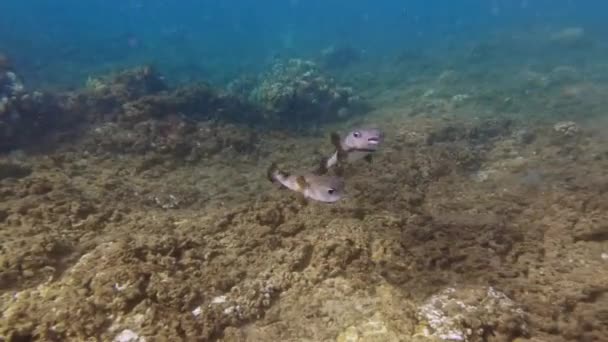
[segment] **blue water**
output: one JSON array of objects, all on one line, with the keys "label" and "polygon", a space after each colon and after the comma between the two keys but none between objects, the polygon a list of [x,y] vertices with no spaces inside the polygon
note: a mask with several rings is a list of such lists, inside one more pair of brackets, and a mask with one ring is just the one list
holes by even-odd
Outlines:
[{"label": "blue water", "polygon": [[472,40],[482,39],[493,32],[580,26],[593,36],[600,37],[608,32],[605,21],[608,5],[605,1],[543,0],[505,0],[363,1],[291,0],[191,1],[132,0],[124,1],[111,0],[67,1],[38,0],[24,1],[5,0],[0,3],[0,49],[11,56],[21,73],[31,85],[80,85],[88,74],[144,63],[153,63],[161,68],[170,80],[183,81],[202,79],[219,83],[225,82],[242,72],[259,70],[275,56],[314,56],[329,45],[348,44],[365,51],[367,58],[392,56],[405,49],[416,50],[448,43],[458,46]]}]

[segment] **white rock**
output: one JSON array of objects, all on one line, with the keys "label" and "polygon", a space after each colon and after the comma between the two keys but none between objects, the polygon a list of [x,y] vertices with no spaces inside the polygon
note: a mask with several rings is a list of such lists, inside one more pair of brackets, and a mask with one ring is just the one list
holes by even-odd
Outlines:
[{"label": "white rock", "polygon": [[580,129],[578,125],[574,122],[570,121],[562,121],[564,122],[559,122],[554,125],[554,131],[555,131],[562,134],[567,136],[571,136],[576,134],[579,133]]},{"label": "white rock", "polygon": [[452,97],[452,101],[457,102],[462,102],[470,98],[470,95],[468,94],[457,94]]},{"label": "white rock", "polygon": [[116,336],[113,341],[116,342],[146,342],[145,338],[141,337],[136,333],[133,331],[129,329],[125,329]]},{"label": "white rock", "polygon": [[463,324],[468,320],[468,316],[479,317],[483,324],[494,325],[504,313],[513,316],[514,323],[519,324],[519,329],[523,331],[527,330],[525,319],[525,314],[520,307],[503,293],[491,287],[458,288],[447,288],[429,298],[424,304],[419,307],[417,315],[423,325],[419,335],[445,341],[469,341],[476,340],[483,335],[483,330],[475,331]]},{"label": "white rock", "polygon": [[227,297],[223,295],[222,296],[218,296],[212,299],[211,304],[218,304],[225,303],[227,301]]}]

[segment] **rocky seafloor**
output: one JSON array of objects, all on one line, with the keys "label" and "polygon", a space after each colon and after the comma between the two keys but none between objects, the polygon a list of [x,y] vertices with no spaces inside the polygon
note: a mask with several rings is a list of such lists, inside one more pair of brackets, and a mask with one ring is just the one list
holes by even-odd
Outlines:
[{"label": "rocky seafloor", "polygon": [[[301,134],[297,131],[253,128],[249,123],[287,114],[285,99],[301,93],[310,98],[310,86],[320,80],[298,79],[289,96],[260,96],[263,89],[280,89],[265,82],[253,93],[257,99],[281,98],[280,106],[263,106],[263,111],[238,96],[218,93],[205,86],[168,90],[150,68],[142,68],[105,79],[91,79],[82,92],[36,97],[52,103],[50,113],[62,113],[62,124],[49,134],[31,134],[38,124],[14,123],[18,113],[5,120],[0,170],[0,341],[551,341],[606,341],[608,336],[608,146],[602,123],[561,121],[541,116],[533,121],[520,114],[497,116],[482,98],[396,89],[375,99],[372,112],[324,126],[315,134]],[[347,198],[335,204],[301,203],[293,194],[269,183],[263,175],[274,160],[290,171],[314,167],[321,156],[331,151],[327,133],[370,124],[385,130],[386,141],[372,162],[347,167]],[[337,114],[351,96],[340,90],[323,92]],[[10,105],[30,114],[34,107]],[[552,103],[559,100],[549,92],[545,97]],[[449,72],[440,74],[439,82],[451,76]]]}]

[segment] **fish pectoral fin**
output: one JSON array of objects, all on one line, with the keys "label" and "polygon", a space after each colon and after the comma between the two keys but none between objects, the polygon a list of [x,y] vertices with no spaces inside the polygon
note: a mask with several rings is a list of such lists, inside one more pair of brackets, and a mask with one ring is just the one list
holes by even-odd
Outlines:
[{"label": "fish pectoral fin", "polygon": [[366,162],[371,163],[372,163],[373,159],[372,155],[370,154],[369,154],[365,156],[364,159]]},{"label": "fish pectoral fin", "polygon": [[341,143],[341,139],[338,133],[336,132],[332,132],[330,136],[331,142],[334,147],[335,147],[336,151],[337,161],[338,163],[345,162],[347,158],[348,151],[344,150],[344,149]]},{"label": "fish pectoral fin", "polygon": [[298,203],[299,203],[303,206],[307,206],[308,204],[308,199],[301,193],[297,195],[297,199]]},{"label": "fish pectoral fin", "polygon": [[327,163],[327,158],[321,158],[318,164],[318,168],[313,172],[318,175],[323,175],[327,173],[328,172]]}]

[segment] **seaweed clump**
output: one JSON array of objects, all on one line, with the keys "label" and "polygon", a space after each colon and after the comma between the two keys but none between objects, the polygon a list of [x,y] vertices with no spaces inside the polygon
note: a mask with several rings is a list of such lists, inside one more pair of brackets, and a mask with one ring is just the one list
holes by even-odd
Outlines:
[{"label": "seaweed clump", "polygon": [[271,122],[277,122],[289,126],[293,125],[302,126],[310,124],[333,121],[351,114],[361,103],[360,98],[355,95],[352,88],[338,85],[334,79],[322,73],[314,62],[298,59],[291,59],[286,62],[277,62],[270,71],[263,76],[261,82],[251,92],[248,97],[252,103],[261,107],[264,119]]}]

